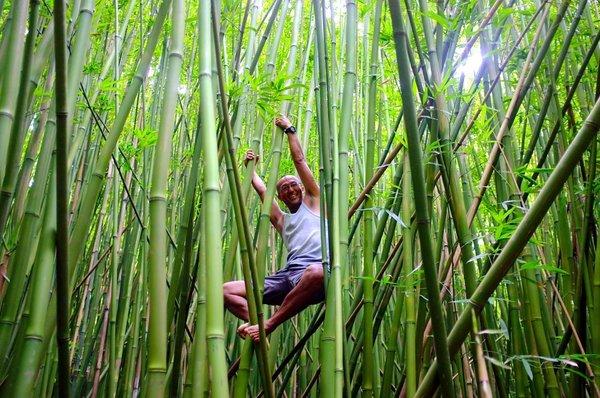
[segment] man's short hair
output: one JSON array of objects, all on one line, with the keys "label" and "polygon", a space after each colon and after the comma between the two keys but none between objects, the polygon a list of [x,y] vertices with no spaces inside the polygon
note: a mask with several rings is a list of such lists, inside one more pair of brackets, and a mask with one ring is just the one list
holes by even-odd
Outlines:
[{"label": "man's short hair", "polygon": [[301,185],[302,184],[301,180],[297,177],[293,175],[286,175],[282,177],[281,177],[276,184],[276,189],[278,193],[279,193],[282,182],[283,181],[288,178],[290,178],[297,182],[297,183]]}]

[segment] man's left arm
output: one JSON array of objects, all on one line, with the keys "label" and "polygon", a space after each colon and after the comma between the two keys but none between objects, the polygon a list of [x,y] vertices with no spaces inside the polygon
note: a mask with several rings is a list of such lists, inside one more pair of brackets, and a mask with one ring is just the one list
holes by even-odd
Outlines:
[{"label": "man's left arm", "polygon": [[287,134],[291,156],[300,179],[305,188],[307,196],[311,199],[319,199],[320,193],[320,189],[308,165],[300,142],[294,128],[289,120],[284,117],[276,118],[276,124]]}]

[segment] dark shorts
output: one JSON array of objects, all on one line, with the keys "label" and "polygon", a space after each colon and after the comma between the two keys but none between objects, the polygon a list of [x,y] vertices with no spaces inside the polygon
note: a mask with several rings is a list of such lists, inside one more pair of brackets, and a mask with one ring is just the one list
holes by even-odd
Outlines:
[{"label": "dark shorts", "polygon": [[[307,266],[289,266],[276,272],[275,274],[265,277],[263,297],[263,304],[274,305],[280,305],[289,292],[298,284]],[[324,298],[324,292],[322,291],[320,295],[316,297],[314,303],[322,302]]]}]

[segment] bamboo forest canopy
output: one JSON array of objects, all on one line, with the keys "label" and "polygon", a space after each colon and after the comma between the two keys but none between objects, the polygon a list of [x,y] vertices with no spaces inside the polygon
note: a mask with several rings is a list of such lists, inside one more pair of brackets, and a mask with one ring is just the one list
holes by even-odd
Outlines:
[{"label": "bamboo forest canopy", "polygon": [[[0,395],[8,397],[92,396],[379,397],[403,396],[486,397],[600,397],[600,174],[598,155],[600,119],[600,6],[597,0],[310,0],[0,0]],[[277,115],[287,115],[296,128],[307,162],[320,186],[326,298],[265,336],[263,323],[275,309],[262,304],[263,278],[286,265],[287,249],[268,221],[277,179],[296,172],[284,134],[272,123]],[[261,332],[258,344],[235,334],[240,322],[224,309],[223,282],[245,280],[250,320]],[[250,188],[254,170],[267,182],[264,206]],[[260,161],[243,162],[247,149],[259,155]]]}]

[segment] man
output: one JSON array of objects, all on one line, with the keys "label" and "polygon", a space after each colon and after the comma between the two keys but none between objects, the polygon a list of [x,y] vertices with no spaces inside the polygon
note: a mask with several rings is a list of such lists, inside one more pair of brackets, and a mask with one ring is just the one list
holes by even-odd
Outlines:
[{"label": "man", "polygon": [[[286,117],[279,117],[274,122],[287,135],[291,155],[299,177],[288,175],[281,178],[276,185],[278,197],[291,212],[285,214],[274,200],[269,214],[271,223],[280,234],[288,250],[286,267],[274,274],[265,278],[263,304],[281,305],[264,324],[266,334],[270,333],[278,326],[310,305],[321,302],[324,298],[320,227],[319,187],[307,163],[295,129]],[[225,307],[237,317],[248,322],[248,308],[244,281],[231,281],[223,285]],[[238,334],[243,337],[249,336],[256,342],[259,338],[258,326],[245,323],[238,328]],[[252,179],[252,185],[263,202],[267,188],[263,181],[255,172]],[[243,162],[258,161],[258,157],[249,149]]]}]

